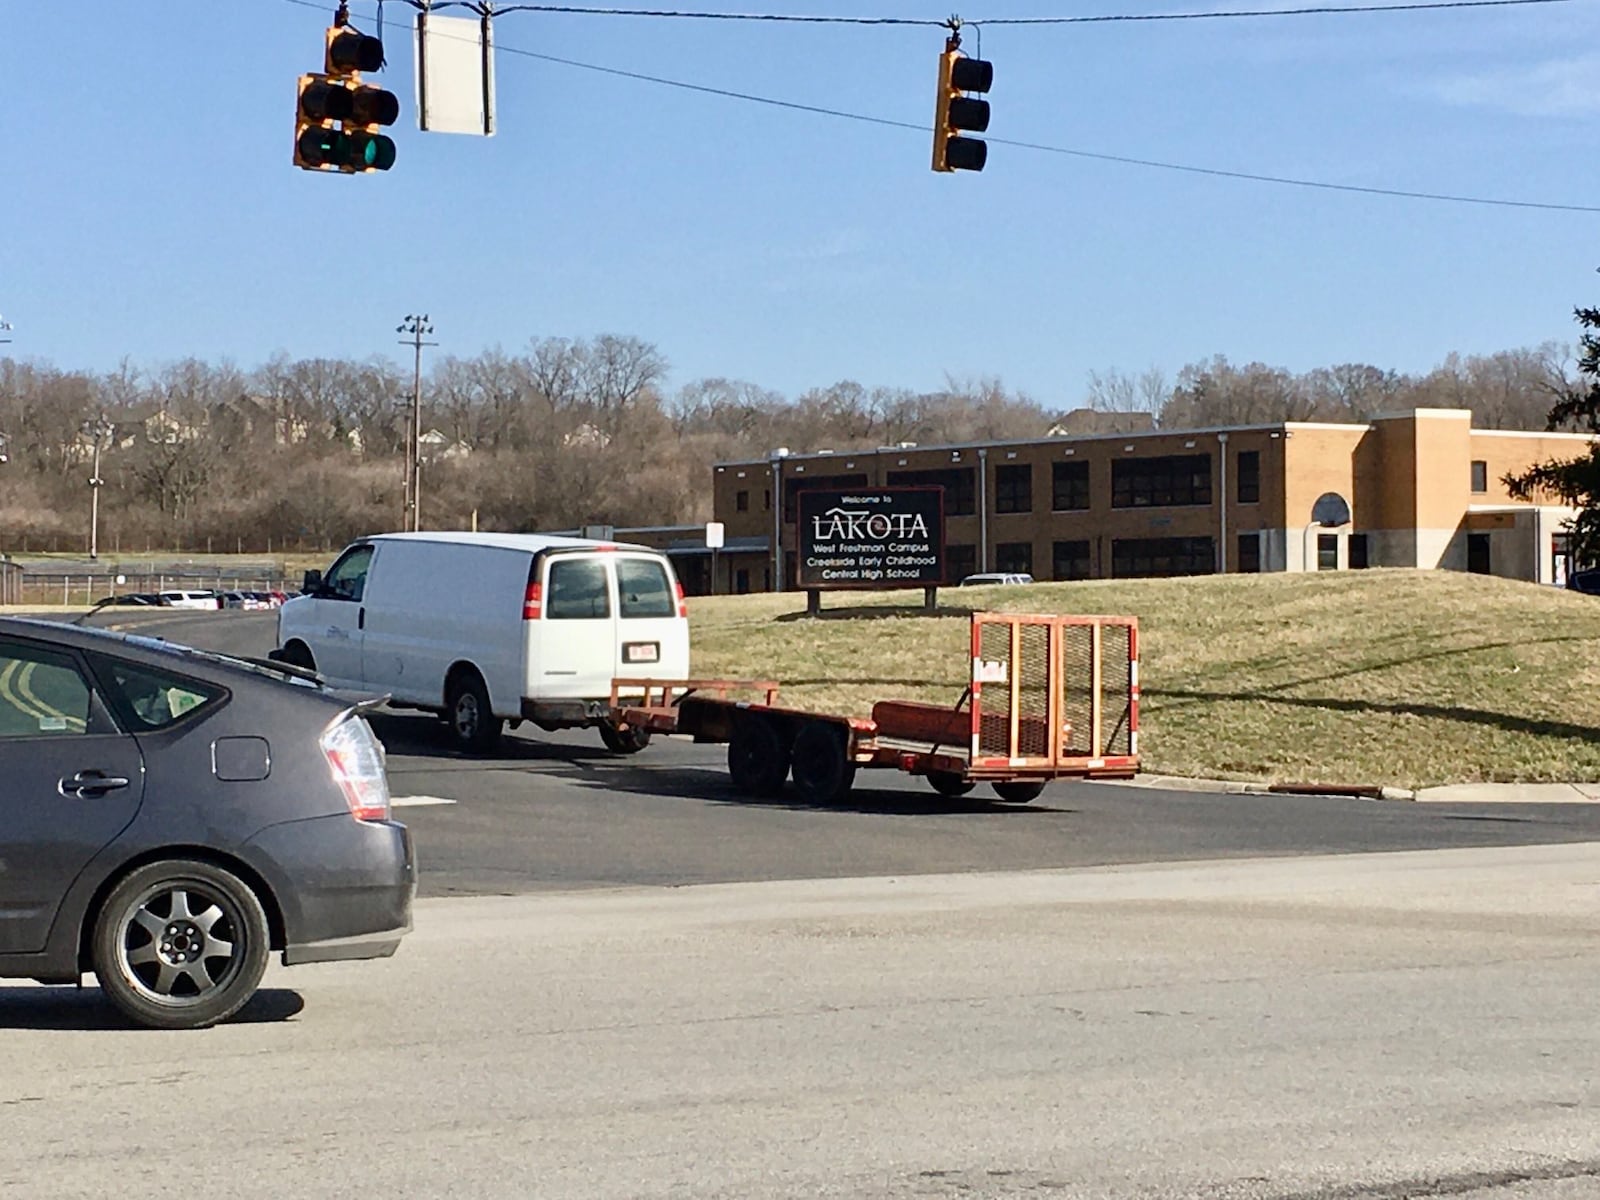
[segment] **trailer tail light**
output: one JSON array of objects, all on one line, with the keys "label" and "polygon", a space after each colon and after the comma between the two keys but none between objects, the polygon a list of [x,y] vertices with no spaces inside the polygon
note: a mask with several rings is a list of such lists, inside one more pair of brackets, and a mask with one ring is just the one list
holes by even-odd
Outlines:
[{"label": "trailer tail light", "polygon": [[542,618],[542,585],[535,581],[530,581],[526,586],[523,609],[523,620],[538,620]]},{"label": "trailer tail light", "polygon": [[353,817],[360,821],[385,821],[391,817],[391,805],[384,764],[384,751],[364,719],[353,712],[338,717],[323,733],[320,743],[334,780],[342,791]]},{"label": "trailer tail light", "polygon": [[687,618],[689,614],[686,599],[685,589],[681,581],[677,581],[675,585],[677,604],[677,609],[679,618]]}]

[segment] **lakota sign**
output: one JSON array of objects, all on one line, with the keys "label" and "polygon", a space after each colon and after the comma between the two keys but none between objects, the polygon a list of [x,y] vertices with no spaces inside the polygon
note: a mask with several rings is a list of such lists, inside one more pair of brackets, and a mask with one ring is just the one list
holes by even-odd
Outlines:
[{"label": "lakota sign", "polygon": [[796,588],[804,589],[932,587],[944,583],[943,489],[938,487],[855,488],[847,491],[805,489],[797,494],[798,553],[796,563]]}]

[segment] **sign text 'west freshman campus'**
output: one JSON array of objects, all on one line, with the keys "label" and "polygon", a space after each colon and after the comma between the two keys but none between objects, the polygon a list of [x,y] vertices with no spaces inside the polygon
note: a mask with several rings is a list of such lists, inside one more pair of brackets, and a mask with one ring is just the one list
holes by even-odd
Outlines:
[{"label": "sign text 'west freshman campus'", "polygon": [[844,491],[806,489],[797,494],[797,534],[796,587],[805,589],[929,587],[944,583],[943,489],[935,487],[902,487],[894,488],[860,488]]}]

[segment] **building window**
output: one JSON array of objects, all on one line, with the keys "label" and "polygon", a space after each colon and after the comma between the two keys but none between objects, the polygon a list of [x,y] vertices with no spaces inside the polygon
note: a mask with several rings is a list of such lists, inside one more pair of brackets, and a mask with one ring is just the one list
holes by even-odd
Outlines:
[{"label": "building window", "polygon": [[746,568],[740,568],[735,571],[734,589],[736,594],[748,594],[750,590],[750,571]]},{"label": "building window", "polygon": [[1241,451],[1237,457],[1237,501],[1241,504],[1249,504],[1258,503],[1260,498],[1260,451]]},{"label": "building window", "polygon": [[1259,573],[1261,569],[1261,539],[1259,533],[1238,534],[1237,543],[1237,570],[1241,573]]},{"label": "building window", "polygon": [[946,516],[964,516],[976,513],[976,481],[974,468],[951,468],[945,469],[889,471],[886,477],[890,486],[939,486],[944,488],[943,510]]},{"label": "building window", "polygon": [[996,547],[996,571],[1004,573],[1032,573],[1032,554],[1033,548],[1031,542],[999,543]]},{"label": "building window", "polygon": [[1348,565],[1350,569],[1365,569],[1369,567],[1368,550],[1368,534],[1351,534],[1348,540]]},{"label": "building window", "polygon": [[735,501],[735,507],[737,512],[745,512],[749,510],[749,492],[746,490],[740,490],[736,492]]},{"label": "building window", "polygon": [[945,578],[948,583],[957,584],[967,576],[977,573],[976,545],[968,543],[947,543],[945,550]]},{"label": "building window", "polygon": [[1113,508],[1207,505],[1211,503],[1211,461],[1209,455],[1187,455],[1113,461],[1112,466],[1112,504]]},{"label": "building window", "polygon": [[1338,534],[1318,534],[1317,539],[1317,571],[1338,570]]},{"label": "building window", "polygon": [[1491,542],[1490,535],[1486,533],[1469,533],[1467,540],[1467,568],[1470,573],[1483,574],[1491,574]]},{"label": "building window", "polygon": [[1211,537],[1170,537],[1166,538],[1114,539],[1112,545],[1112,571],[1115,578],[1131,578],[1210,574],[1215,572],[1215,547]]},{"label": "building window", "polygon": [[1089,462],[1084,461],[1054,463],[1052,469],[1052,507],[1054,511],[1087,510],[1090,506]]},{"label": "building window", "polygon": [[793,523],[796,519],[798,493],[809,490],[844,490],[867,486],[867,475],[863,473],[789,479],[784,481],[783,492],[784,523]]},{"label": "building window", "polygon": [[772,505],[772,492],[770,488],[764,489],[763,511],[771,511]]},{"label": "building window", "polygon": [[1056,580],[1083,580],[1091,577],[1090,544],[1089,540],[1054,541],[1052,549],[1052,578]]},{"label": "building window", "polygon": [[996,470],[996,495],[995,512],[1000,513],[1026,513],[1032,511],[1031,478],[1031,464],[1001,465]]},{"label": "building window", "polygon": [[1471,471],[1471,491],[1475,494],[1487,494],[1487,463],[1483,460],[1473,460],[1470,465]]}]

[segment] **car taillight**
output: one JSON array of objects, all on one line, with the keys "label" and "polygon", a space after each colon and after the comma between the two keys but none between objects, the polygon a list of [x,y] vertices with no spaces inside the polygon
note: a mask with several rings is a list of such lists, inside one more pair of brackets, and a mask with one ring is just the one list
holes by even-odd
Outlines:
[{"label": "car taillight", "polygon": [[320,745],[328,761],[333,778],[343,792],[352,815],[360,821],[387,821],[391,814],[390,796],[384,768],[384,751],[365,720],[355,714],[338,718],[321,736]]},{"label": "car taillight", "polygon": [[679,618],[687,618],[689,614],[686,599],[685,589],[681,581],[676,581],[676,591],[678,614]]},{"label": "car taillight", "polygon": [[539,583],[530,581],[526,586],[523,610],[523,620],[540,620],[542,615],[542,588]]}]

